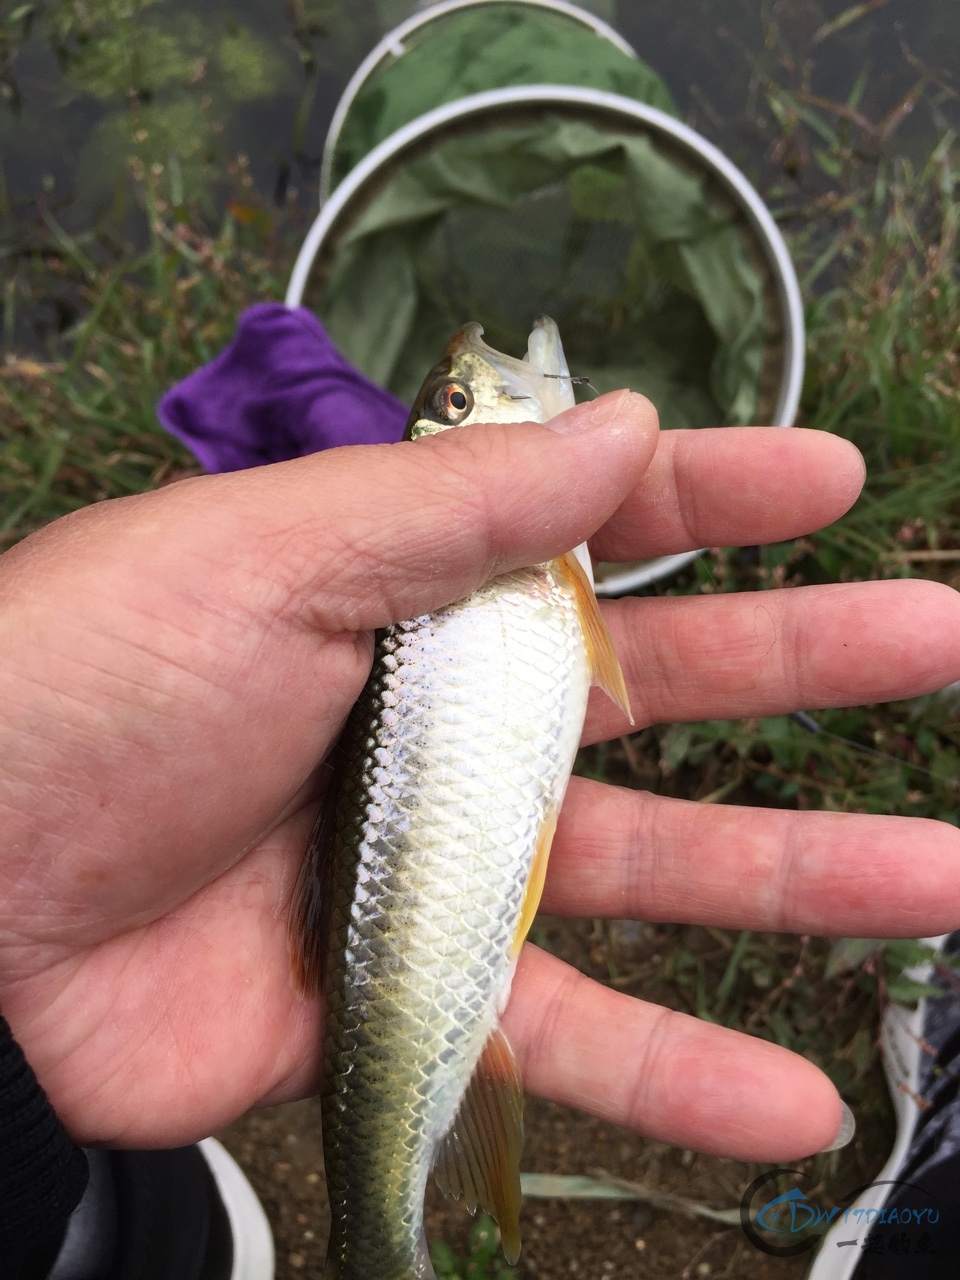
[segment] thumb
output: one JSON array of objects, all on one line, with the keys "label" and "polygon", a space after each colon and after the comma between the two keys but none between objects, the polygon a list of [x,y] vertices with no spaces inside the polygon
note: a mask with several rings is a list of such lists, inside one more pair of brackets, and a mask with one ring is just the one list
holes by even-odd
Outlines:
[{"label": "thumb", "polygon": [[261,577],[274,610],[303,617],[324,631],[361,631],[412,617],[464,596],[498,573],[547,560],[584,541],[611,516],[646,471],[656,447],[657,415],[651,404],[639,395],[619,391],[568,411],[547,424],[471,425],[412,442],[340,449],[244,474],[212,478],[205,482],[223,486],[223,504],[210,492],[223,548],[247,583]]},{"label": "thumb", "polygon": [[[63,904],[72,946],[162,915],[221,872],[271,827],[328,748],[369,669],[369,629],[417,615],[464,596],[498,572],[543,561],[580,543],[607,519],[639,481],[655,450],[657,417],[646,400],[622,392],[572,410],[549,425],[470,426],[417,442],[341,449],[252,471],[192,479],[154,492],[99,504],[59,520],[4,554],[0,570],[0,761],[0,796],[6,848],[17,852],[5,883],[19,886],[26,921],[41,869],[56,868],[44,900]],[[21,910],[8,887],[7,917]],[[49,931],[59,928],[55,904]]]}]

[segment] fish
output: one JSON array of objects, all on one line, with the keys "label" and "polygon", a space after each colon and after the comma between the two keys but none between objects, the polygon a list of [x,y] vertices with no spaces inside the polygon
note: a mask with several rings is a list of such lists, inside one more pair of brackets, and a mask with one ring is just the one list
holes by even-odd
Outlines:
[{"label": "fish", "polygon": [[[423,1200],[431,1170],[444,1193],[496,1217],[504,1256],[512,1265],[520,1253],[522,1094],[516,1059],[500,1025],[519,953],[540,901],[553,834],[581,735],[590,684],[599,683],[629,715],[628,693],[594,594],[585,545],[548,563],[502,574],[461,601],[378,631],[371,674],[346,724],[331,763],[333,777],[298,880],[290,924],[294,965],[302,990],[324,996],[324,1080],[321,1092],[324,1161],[332,1219],[323,1280],[435,1280],[424,1232]],[[557,324],[543,316],[535,322],[523,360],[505,355],[484,344],[480,324],[467,324],[454,335],[416,397],[404,437],[411,442],[473,423],[544,422],[575,402]]]}]

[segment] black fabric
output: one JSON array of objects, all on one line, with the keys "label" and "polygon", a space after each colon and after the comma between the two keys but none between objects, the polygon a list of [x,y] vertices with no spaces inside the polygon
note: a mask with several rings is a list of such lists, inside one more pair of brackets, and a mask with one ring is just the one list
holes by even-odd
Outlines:
[{"label": "black fabric", "polygon": [[89,1167],[89,1181],[83,1198],[69,1219],[61,1248],[44,1280],[105,1280],[114,1275],[118,1236],[117,1197],[111,1153],[101,1150],[88,1150],[86,1154]]},{"label": "black fabric", "polygon": [[83,1152],[70,1139],[4,1019],[0,1015],[0,1277],[4,1280],[228,1280],[232,1264],[232,1236],[227,1216],[208,1165],[196,1146],[164,1151]]},{"label": "black fabric", "polygon": [[923,1174],[910,1179],[909,1185],[897,1189],[884,1204],[887,1212],[918,1208],[930,1208],[937,1219],[934,1225],[904,1228],[888,1226],[869,1232],[863,1244],[861,1257],[852,1280],[956,1280],[960,1272],[960,1158],[955,1151],[939,1161],[931,1161]]},{"label": "black fabric", "polygon": [[54,1257],[68,1217],[82,1197],[89,1173],[84,1153],[72,1142],[2,1016],[0,1016],[0,1260],[0,1273],[17,1275],[12,1266],[19,1266],[25,1277],[53,1250]]},{"label": "black fabric", "polygon": [[234,1255],[230,1222],[209,1168],[198,1147],[191,1147],[165,1151],[89,1151],[90,1180],[84,1197],[70,1219],[56,1260],[30,1257],[30,1268],[9,1274],[0,1260],[1,1280],[229,1280]]},{"label": "black fabric", "polygon": [[[210,1171],[197,1146],[164,1151],[111,1153],[117,1197],[119,1236],[115,1269],[109,1280],[192,1280],[213,1280],[207,1258],[214,1210],[219,1200]],[[225,1274],[217,1267],[213,1275]]]},{"label": "black fabric", "polygon": [[49,1271],[57,1256],[63,1235],[62,1228],[45,1239],[24,1247],[15,1246],[10,1250],[4,1252],[1,1274],[4,1280],[48,1280]]}]

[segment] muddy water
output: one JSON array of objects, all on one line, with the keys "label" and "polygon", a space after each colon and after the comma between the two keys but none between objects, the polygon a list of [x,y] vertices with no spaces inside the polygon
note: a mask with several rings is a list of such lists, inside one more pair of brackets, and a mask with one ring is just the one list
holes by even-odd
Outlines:
[{"label": "muddy water", "polygon": [[[106,222],[136,228],[136,201],[130,180],[130,158],[164,167],[172,199],[197,199],[213,218],[238,185],[226,179],[228,164],[245,155],[255,189],[274,203],[315,205],[318,161],[330,115],[351,72],[379,36],[412,9],[409,0],[265,0],[84,0],[51,0],[0,5],[0,228],[7,242],[37,217],[38,201],[73,232]],[[688,120],[765,183],[763,165],[783,127],[764,90],[772,82],[839,105],[831,119],[887,121],[886,145],[916,151],[960,117],[952,92],[956,50],[960,47],[960,5],[881,0],[855,5],[799,0],[582,0],[582,6],[615,23],[637,51],[664,76]],[[927,90],[912,112],[910,93],[923,79]]]}]

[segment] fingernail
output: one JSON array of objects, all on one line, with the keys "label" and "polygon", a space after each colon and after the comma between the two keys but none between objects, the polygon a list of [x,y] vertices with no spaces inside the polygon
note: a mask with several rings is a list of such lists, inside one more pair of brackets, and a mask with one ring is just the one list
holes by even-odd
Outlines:
[{"label": "fingernail", "polygon": [[839,1130],[833,1142],[822,1149],[824,1153],[835,1151],[847,1146],[854,1136],[856,1128],[856,1121],[853,1113],[847,1104],[841,1100],[841,1122]]},{"label": "fingernail", "polygon": [[628,390],[607,393],[590,402],[567,410],[548,421],[545,425],[557,433],[570,436],[588,433],[602,426],[618,416],[633,393]]}]

